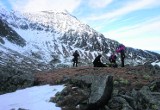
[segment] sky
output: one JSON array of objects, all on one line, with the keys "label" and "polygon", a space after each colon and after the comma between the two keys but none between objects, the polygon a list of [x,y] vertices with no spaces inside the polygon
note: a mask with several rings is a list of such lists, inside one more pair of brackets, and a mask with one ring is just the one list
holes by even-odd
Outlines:
[{"label": "sky", "polygon": [[79,19],[79,20],[88,25],[97,31],[101,33],[107,38],[109,38],[117,41],[127,46],[139,49],[155,51],[160,53],[160,30],[159,32],[160,24],[160,0],[0,0],[0,5],[5,8],[9,10],[15,10],[25,12],[43,11],[46,10],[55,10],[59,11],[66,10],[71,14]]}]

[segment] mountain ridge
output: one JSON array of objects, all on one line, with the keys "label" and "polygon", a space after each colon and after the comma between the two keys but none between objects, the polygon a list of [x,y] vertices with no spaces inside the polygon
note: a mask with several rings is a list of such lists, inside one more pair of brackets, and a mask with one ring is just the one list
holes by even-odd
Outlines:
[{"label": "mountain ridge", "polygon": [[[20,42],[17,40],[22,39],[25,44],[21,47],[18,45],[14,44],[8,40],[4,40],[4,44],[2,43],[0,44],[7,48],[16,51],[21,54],[29,58],[41,63],[48,65],[50,69],[59,65],[66,65],[71,66],[72,64],[71,59],[72,61],[72,54],[75,50],[79,50],[81,60],[80,58],[81,65],[89,65],[98,54],[102,54],[103,56],[102,60],[107,63],[109,55],[114,52],[116,48],[120,43],[114,40],[107,38],[102,34],[98,32],[92,28],[88,25],[81,23],[78,19],[67,12],[61,12],[45,11],[33,13],[25,13],[21,14],[17,12],[9,12],[5,11],[0,13],[1,23],[2,27],[5,20],[7,25],[1,28],[8,27],[20,37],[14,41]],[[127,46],[126,51],[126,64],[136,65],[143,64],[149,62],[160,61],[160,55],[149,51],[144,51],[140,49],[135,49]],[[9,38],[12,38],[12,35],[9,33],[8,34]],[[2,34],[0,34],[2,40],[4,39]],[[120,62],[120,59],[117,60]]]}]

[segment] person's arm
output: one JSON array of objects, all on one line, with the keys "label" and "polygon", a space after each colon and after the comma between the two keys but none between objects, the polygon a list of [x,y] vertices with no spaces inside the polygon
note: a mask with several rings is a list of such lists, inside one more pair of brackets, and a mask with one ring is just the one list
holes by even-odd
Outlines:
[{"label": "person's arm", "polygon": [[101,60],[102,59],[98,58],[98,62],[101,62]]}]

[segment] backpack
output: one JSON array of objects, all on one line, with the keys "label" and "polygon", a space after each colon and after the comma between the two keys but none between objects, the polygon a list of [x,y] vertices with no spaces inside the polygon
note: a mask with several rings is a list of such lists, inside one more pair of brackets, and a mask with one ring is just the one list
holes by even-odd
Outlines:
[{"label": "backpack", "polygon": [[118,53],[125,50],[125,46],[122,44],[120,44],[116,50],[117,54]]}]

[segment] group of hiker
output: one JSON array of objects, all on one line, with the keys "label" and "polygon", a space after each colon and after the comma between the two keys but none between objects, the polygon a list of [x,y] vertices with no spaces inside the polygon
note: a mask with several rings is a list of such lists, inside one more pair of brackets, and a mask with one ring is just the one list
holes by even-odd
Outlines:
[{"label": "group of hiker", "polygon": [[[115,52],[111,54],[111,55],[108,60],[109,60],[110,63],[108,64],[103,64],[101,61],[102,54],[101,56],[101,54],[96,57],[93,62],[94,67],[108,67],[106,66],[113,67],[118,67],[117,63],[116,62],[117,57],[115,53],[118,53],[116,54],[120,53],[121,63],[121,67],[124,67],[125,51],[125,46],[122,44],[120,44],[117,48]],[[77,50],[73,53],[73,58],[74,56],[73,61],[73,67],[76,66],[77,68],[78,64],[78,57],[80,56]]]}]

